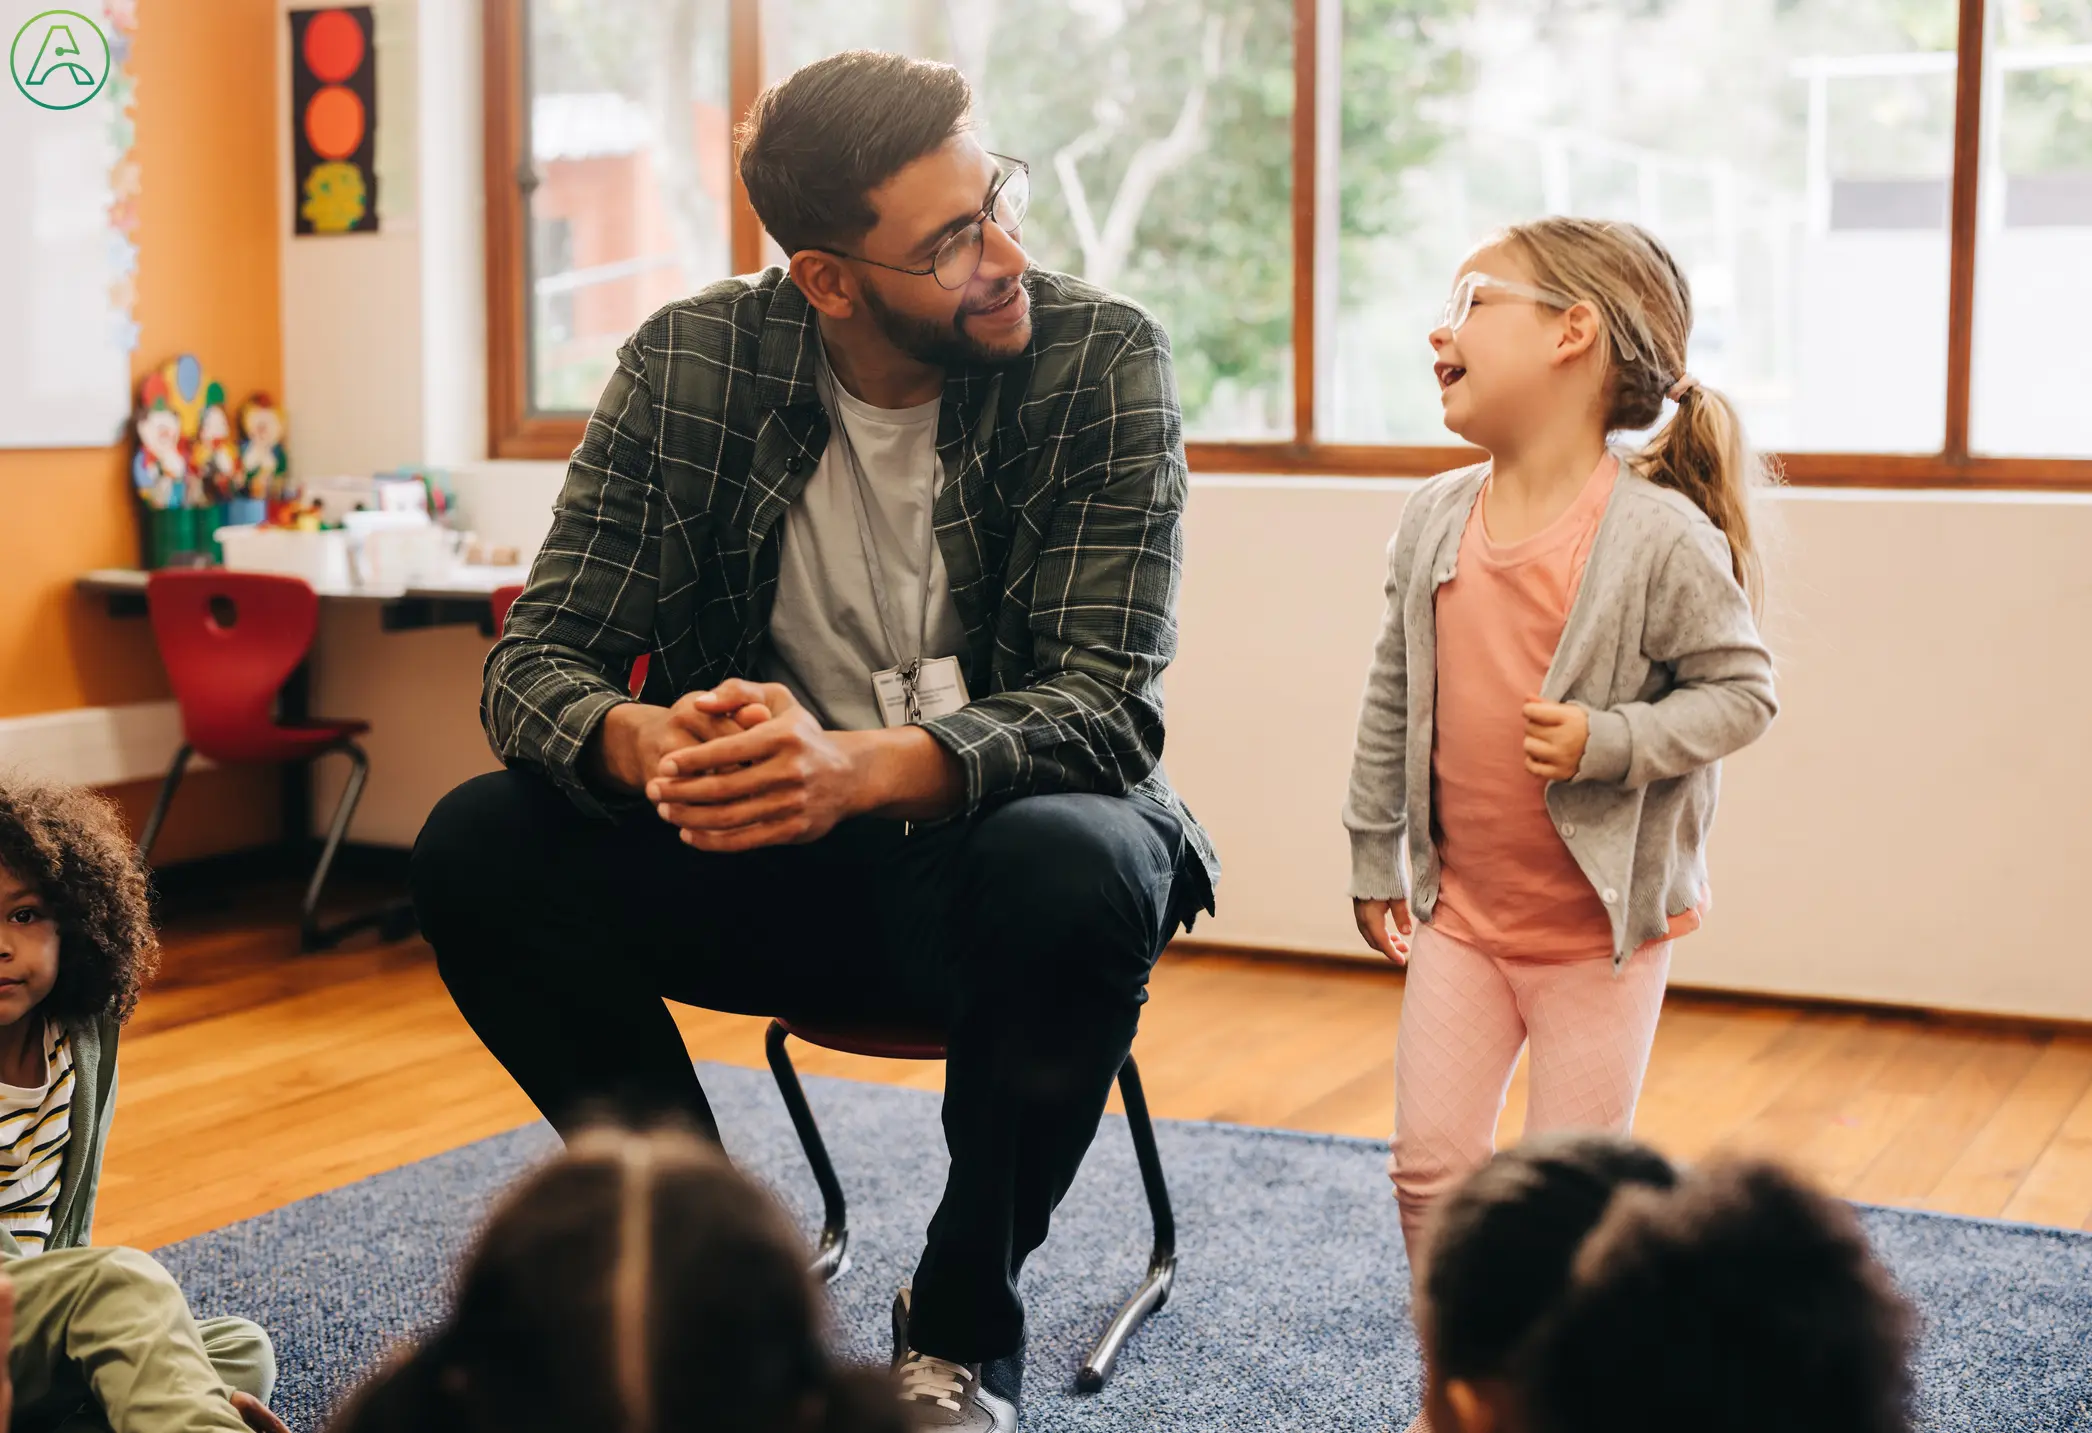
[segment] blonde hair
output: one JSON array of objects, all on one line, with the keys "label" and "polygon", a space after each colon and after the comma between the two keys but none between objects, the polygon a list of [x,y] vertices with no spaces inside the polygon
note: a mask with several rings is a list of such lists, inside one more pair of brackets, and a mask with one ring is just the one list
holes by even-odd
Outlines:
[{"label": "blonde hair", "polygon": [[[1490,242],[1513,248],[1527,261],[1538,284],[1593,306],[1601,319],[1609,350],[1606,426],[1609,431],[1648,429],[1660,419],[1666,396],[1686,375],[1686,352],[1693,321],[1690,285],[1672,256],[1654,235],[1632,223],[1555,216],[1507,227]],[[1752,532],[1750,507],[1753,490],[1778,476],[1749,449],[1738,412],[1727,397],[1695,381],[1680,392],[1672,419],[1633,456],[1633,466],[1644,478],[1688,496],[1728,538],[1735,576],[1756,608],[1762,605],[1764,584],[1762,560]]]}]

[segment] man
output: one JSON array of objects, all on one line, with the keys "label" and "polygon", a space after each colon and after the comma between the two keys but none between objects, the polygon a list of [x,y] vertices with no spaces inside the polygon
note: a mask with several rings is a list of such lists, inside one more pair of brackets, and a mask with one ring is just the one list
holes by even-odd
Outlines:
[{"label": "man", "polygon": [[[858,51],[810,65],[760,97],[741,135],[740,172],[758,215],[790,258],[789,269],[721,283],[655,314],[628,343],[575,455],[551,532],[488,664],[482,716],[509,770],[468,782],[435,810],[415,850],[416,904],[460,1011],[537,1104],[564,1131],[601,1101],[712,1118],[663,998],[731,1012],[903,1020],[948,1031],[946,1184],[910,1291],[904,1291],[903,1397],[931,1427],[1014,1428],[1024,1326],[1016,1277],[1077,1171],[1134,1034],[1152,962],[1178,926],[1212,905],[1215,855],[1161,773],[1163,671],[1173,654],[1186,477],[1167,338],[1138,307],[1064,276],[1031,270],[1019,242],[1029,183],[1023,164],[987,153],[970,130],[970,91],[953,68]],[[627,669],[651,651],[644,705],[625,697]]]}]

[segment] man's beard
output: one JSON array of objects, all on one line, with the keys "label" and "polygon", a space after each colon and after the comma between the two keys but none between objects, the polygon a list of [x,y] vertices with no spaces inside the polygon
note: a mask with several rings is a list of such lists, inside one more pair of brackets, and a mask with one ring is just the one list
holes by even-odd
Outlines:
[{"label": "man's beard", "polygon": [[[971,312],[964,308],[956,312],[948,325],[899,313],[886,305],[875,288],[867,284],[864,289],[866,304],[883,336],[902,352],[920,362],[949,369],[973,365],[992,366],[1013,362],[1023,350],[1004,352],[986,346],[966,332],[964,325]],[[988,298],[990,304],[1007,297],[1021,281],[1021,276],[1012,276]]]}]

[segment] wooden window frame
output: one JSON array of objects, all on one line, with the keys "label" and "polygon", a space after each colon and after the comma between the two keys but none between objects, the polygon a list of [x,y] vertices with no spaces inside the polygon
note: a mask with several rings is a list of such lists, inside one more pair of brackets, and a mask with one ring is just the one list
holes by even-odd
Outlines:
[{"label": "wooden window frame", "polygon": [[[1982,83],[1987,0],[1960,0],[1951,206],[1944,442],[1936,453],[1911,454],[1795,452],[1777,455],[1789,483],[1826,487],[2092,490],[2092,458],[2022,458],[1972,454],[1969,441],[1980,186]],[[566,459],[582,437],[586,415],[536,413],[530,405],[527,224],[528,158],[525,0],[484,0],[489,455],[495,458]],[[1293,354],[1295,441],[1186,443],[1193,472],[1416,478],[1476,459],[1478,452],[1467,447],[1330,443],[1316,437],[1318,104],[1325,13],[1342,0],[1295,0],[1295,105],[1292,130]],[[759,0],[730,0],[729,111],[745,114],[763,83]],[[752,272],[763,263],[761,226],[736,175],[730,229],[733,271]]]}]

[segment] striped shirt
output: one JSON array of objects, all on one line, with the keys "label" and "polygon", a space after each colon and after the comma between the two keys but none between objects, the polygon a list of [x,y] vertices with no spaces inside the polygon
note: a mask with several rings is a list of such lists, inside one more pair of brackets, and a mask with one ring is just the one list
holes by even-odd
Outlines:
[{"label": "striped shirt", "polygon": [[25,1255],[43,1252],[50,1237],[53,1210],[60,1194],[63,1160],[70,1133],[69,1116],[75,1081],[71,1043],[63,1028],[47,1020],[43,1034],[47,1079],[38,1087],[26,1088],[0,1082],[0,1227],[8,1230]]}]

